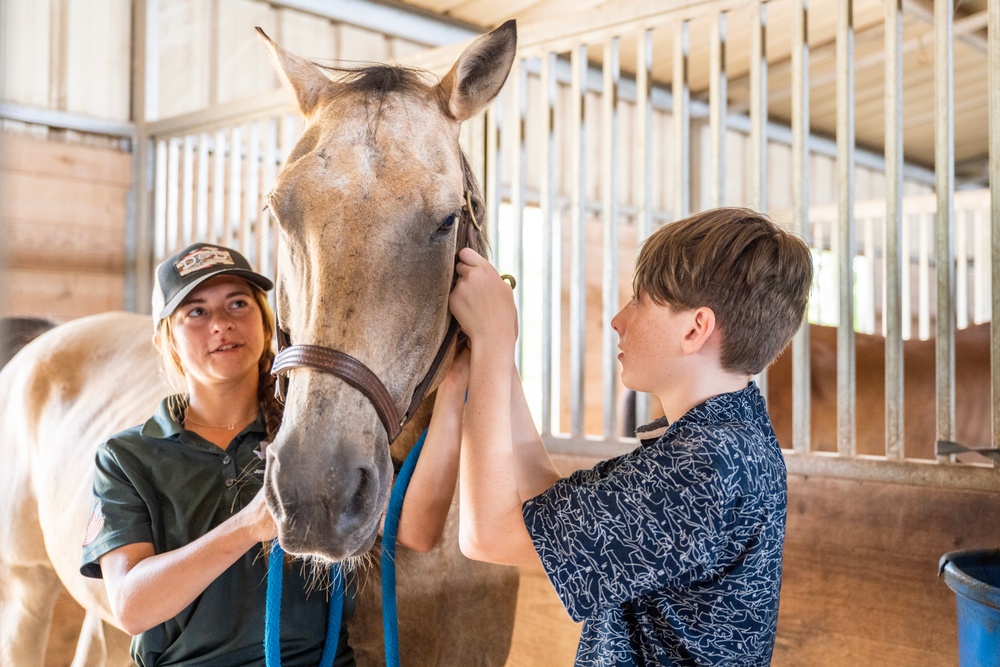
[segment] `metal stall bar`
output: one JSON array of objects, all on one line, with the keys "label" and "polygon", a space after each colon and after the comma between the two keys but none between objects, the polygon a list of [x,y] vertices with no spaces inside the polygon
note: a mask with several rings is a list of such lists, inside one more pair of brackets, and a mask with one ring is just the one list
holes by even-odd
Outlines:
[{"label": "metal stall bar", "polygon": [[[935,167],[937,204],[935,216],[935,267],[937,289],[936,308],[936,387],[937,441],[952,441],[954,432],[954,324],[955,318],[952,297],[954,273],[954,245],[953,230],[954,206],[954,138],[953,61],[953,4],[951,0],[934,0],[935,54]],[[938,459],[947,462],[947,455]]]},{"label": "metal stall bar", "polygon": [[[153,205],[153,255],[150,263],[155,267],[161,260],[167,256],[167,202],[167,140],[156,140],[153,153],[155,162],[153,194],[151,198]],[[150,276],[154,270],[150,267]]]},{"label": "metal stall bar", "polygon": [[602,198],[603,226],[602,325],[603,395],[603,432],[605,439],[617,438],[617,368],[618,364],[616,355],[617,335],[609,324],[618,310],[619,228],[619,190],[618,167],[619,149],[618,90],[620,79],[619,38],[615,36],[606,41],[603,48],[602,134]]},{"label": "metal stall bar", "polygon": [[171,137],[167,142],[167,179],[166,202],[166,256],[176,251],[180,246],[179,240],[180,234],[178,221],[179,193],[180,184],[179,153],[180,139]]},{"label": "metal stall bar", "polygon": [[269,208],[264,208],[267,204],[267,194],[275,179],[278,161],[277,154],[277,138],[279,118],[275,117],[265,120],[264,143],[262,157],[262,170],[261,174],[263,202],[260,217],[260,232],[258,236],[258,245],[259,258],[257,266],[263,275],[274,275],[274,259],[272,251],[273,245],[273,236],[275,235],[274,222]]},{"label": "metal stall bar", "polygon": [[902,168],[903,164],[903,59],[902,55],[903,33],[903,0],[887,0],[884,13],[885,155],[886,211],[883,232],[883,248],[884,266],[882,319],[885,338],[885,453],[888,460],[899,460],[905,457],[904,428],[904,389],[902,307],[902,286],[908,279],[909,271],[902,271],[909,262],[908,246],[904,245],[902,200],[903,192]]},{"label": "metal stall bar", "polygon": [[690,179],[689,175],[690,157],[690,94],[689,71],[689,25],[687,20],[682,20],[677,25],[674,43],[673,74],[671,88],[673,105],[671,111],[673,119],[674,139],[674,183],[675,187],[673,216],[674,220],[688,217],[690,209]]},{"label": "metal stall bar", "polygon": [[[517,59],[508,80],[510,84],[511,104],[515,114],[515,119],[511,139],[514,145],[514,154],[511,165],[511,190],[510,201],[512,217],[511,237],[504,239],[505,245],[509,241],[512,247],[512,252],[506,254],[513,257],[513,266],[504,267],[504,271],[510,273],[514,276],[516,284],[524,285],[523,272],[523,236],[526,178],[526,133],[525,129],[527,97],[526,83],[527,75],[525,61]],[[523,332],[523,290],[514,289],[514,299]],[[522,368],[523,356],[522,336],[518,336],[515,342],[515,363],[518,369]],[[496,254],[499,260],[499,244]],[[501,241],[498,236],[495,241]]]},{"label": "metal stall bar", "polygon": [[587,45],[579,45],[571,51],[571,81],[572,113],[570,122],[576,125],[571,130],[570,160],[571,164],[571,219],[572,235],[570,287],[570,389],[571,437],[580,439],[584,434],[584,391],[586,279],[585,266],[586,224],[587,209],[586,202],[586,132],[585,105],[587,66]]},{"label": "metal stall bar", "polygon": [[[751,45],[749,78],[750,116],[750,194],[752,205],[760,212],[765,212],[767,205],[767,122],[768,118],[767,99],[767,82],[768,70],[766,54],[766,40],[767,6],[763,0],[754,4],[751,9]],[[755,380],[765,401],[767,401],[767,369],[765,368],[757,376]]]},{"label": "metal stall bar", "polygon": [[1000,378],[1000,250],[997,246],[1000,241],[1000,0],[988,0],[989,100],[989,171],[992,248],[991,273],[992,294],[991,299],[991,361],[992,447],[1000,448]]},{"label": "metal stall bar", "polygon": [[233,126],[229,134],[230,138],[227,164],[229,180],[227,198],[227,213],[225,217],[225,223],[222,244],[232,247],[236,247],[236,240],[239,228],[241,211],[242,155],[242,135],[240,126]]},{"label": "metal stall bar", "polygon": [[226,136],[224,130],[220,129],[215,132],[212,159],[213,166],[212,207],[209,241],[213,243],[221,243],[224,237],[225,201]]},{"label": "metal stall bar", "polygon": [[502,102],[504,94],[502,91],[488,108],[486,114],[486,171],[484,187],[484,195],[486,200],[487,216],[487,235],[490,242],[494,263],[498,256],[497,252],[500,205],[503,197],[502,186],[503,177],[502,172],[502,139],[503,111]]},{"label": "metal stall bar", "polygon": [[209,153],[209,144],[210,140],[208,132],[199,132],[197,146],[197,174],[196,193],[197,205],[195,238],[200,241],[208,240],[208,191],[209,179],[208,175]]},{"label": "metal stall bar", "polygon": [[727,94],[727,77],[725,63],[726,33],[726,13],[722,11],[715,14],[710,42],[709,67],[710,71],[709,98],[710,157],[709,164],[709,202],[711,207],[723,206],[725,198],[726,138]]},{"label": "metal stall bar", "polygon": [[256,240],[260,232],[259,218],[260,214],[260,176],[259,172],[260,164],[260,121],[252,121],[247,128],[247,144],[244,177],[244,201],[241,228],[241,246],[245,255],[253,266],[259,266],[259,258],[256,251]]},{"label": "metal stall bar", "polygon": [[[646,29],[639,32],[636,44],[636,64],[635,139],[633,145],[633,157],[635,174],[634,183],[634,194],[636,210],[636,241],[639,246],[652,232],[652,141],[652,67],[653,61],[652,30]],[[651,399],[649,394],[644,392],[636,392],[635,401],[635,419],[637,425],[648,421],[651,414]]]},{"label": "metal stall bar", "polygon": [[554,296],[562,294],[555,289],[553,233],[562,226],[554,221],[555,208],[554,204],[557,193],[556,172],[557,151],[555,125],[557,85],[557,58],[555,53],[545,53],[541,58],[541,92],[544,102],[539,106],[544,115],[542,128],[544,138],[540,145],[542,173],[540,179],[540,205],[542,221],[543,292],[542,297],[542,345],[541,362],[542,366],[541,383],[542,404],[541,411],[541,434],[544,438],[552,433],[553,399],[552,379],[555,368],[553,361],[554,338],[553,333],[553,310]]},{"label": "metal stall bar", "polygon": [[[794,0],[792,11],[792,42],[791,57],[792,79],[792,174],[793,229],[808,241],[808,212],[809,198],[808,187],[809,165],[809,88],[808,81],[809,53],[807,29],[808,25],[808,0]],[[796,453],[807,454],[810,450],[810,377],[809,354],[809,324],[805,319],[792,340],[793,449]]]},{"label": "metal stall bar", "polygon": [[854,271],[853,266],[856,250],[854,210],[854,80],[853,59],[854,53],[853,0],[839,0],[837,15],[836,57],[837,69],[837,142],[838,244],[839,312],[837,336],[837,380],[838,408],[837,447],[839,456],[852,457],[856,454],[856,413],[854,311]]},{"label": "metal stall bar", "polygon": [[181,245],[186,246],[194,242],[194,217],[195,213],[193,204],[194,178],[194,135],[189,133],[184,136],[182,145],[181,206],[180,212],[181,226]]}]

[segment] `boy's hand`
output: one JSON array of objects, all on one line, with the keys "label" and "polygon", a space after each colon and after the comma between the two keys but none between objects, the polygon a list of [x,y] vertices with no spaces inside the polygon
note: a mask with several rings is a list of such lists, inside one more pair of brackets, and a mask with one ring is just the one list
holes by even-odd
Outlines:
[{"label": "boy's hand", "polygon": [[459,263],[455,266],[459,278],[451,294],[449,303],[451,311],[474,346],[487,338],[513,346],[517,336],[517,315],[511,288],[499,275],[495,268],[483,257],[470,248],[465,248],[459,254]]}]

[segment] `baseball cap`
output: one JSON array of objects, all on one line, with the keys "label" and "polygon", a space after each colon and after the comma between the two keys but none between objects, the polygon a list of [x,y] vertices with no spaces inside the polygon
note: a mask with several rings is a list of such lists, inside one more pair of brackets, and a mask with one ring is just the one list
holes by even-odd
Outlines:
[{"label": "baseball cap", "polygon": [[245,257],[233,249],[208,243],[195,243],[183,249],[164,261],[157,267],[152,300],[152,310],[154,318],[154,327],[158,327],[161,320],[171,315],[185,297],[206,280],[222,274],[229,274],[243,278],[255,286],[265,291],[273,289],[273,282],[266,277],[253,271]]}]

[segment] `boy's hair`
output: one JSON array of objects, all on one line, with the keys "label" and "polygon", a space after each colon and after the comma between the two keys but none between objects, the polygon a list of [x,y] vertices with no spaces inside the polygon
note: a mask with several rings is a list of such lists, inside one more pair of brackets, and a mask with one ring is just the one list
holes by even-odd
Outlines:
[{"label": "boy's hair", "polygon": [[633,284],[634,294],[646,293],[655,303],[681,309],[711,307],[722,334],[720,363],[725,371],[755,375],[769,365],[784,348],[800,325],[812,283],[812,261],[809,249],[802,239],[780,228],[764,215],[745,208],[716,208],[661,227],[644,242],[636,263]]}]

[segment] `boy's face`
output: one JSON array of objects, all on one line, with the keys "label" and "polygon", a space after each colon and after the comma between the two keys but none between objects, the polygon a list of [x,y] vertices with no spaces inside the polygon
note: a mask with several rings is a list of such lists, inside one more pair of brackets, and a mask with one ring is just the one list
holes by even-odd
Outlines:
[{"label": "boy's face", "polygon": [[680,344],[688,331],[692,310],[675,310],[672,306],[656,304],[646,293],[640,293],[637,298],[630,300],[612,320],[611,325],[619,336],[619,360],[622,365],[621,380],[626,387],[633,390],[659,395],[676,379],[681,370],[684,357]]}]

